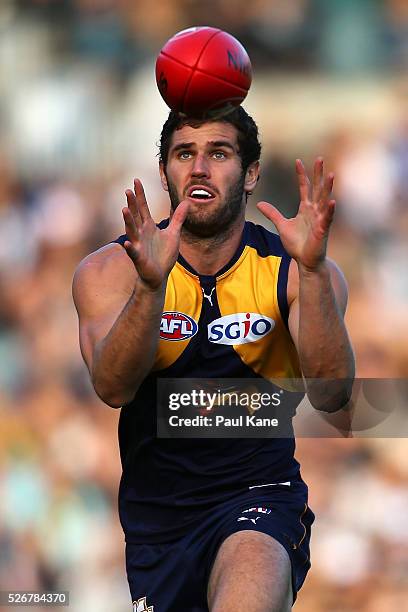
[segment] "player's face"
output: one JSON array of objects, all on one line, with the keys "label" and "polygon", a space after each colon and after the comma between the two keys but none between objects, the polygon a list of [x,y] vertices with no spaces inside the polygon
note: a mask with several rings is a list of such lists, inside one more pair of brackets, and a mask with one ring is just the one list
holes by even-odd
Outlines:
[{"label": "player's face", "polygon": [[166,171],[161,167],[162,184],[169,194],[173,211],[183,199],[190,201],[190,209],[184,226],[191,234],[201,237],[208,237],[223,233],[240,217],[244,215],[246,186],[239,153],[237,129],[231,124],[220,122],[209,122],[197,128],[185,126],[174,132],[170,146]]}]

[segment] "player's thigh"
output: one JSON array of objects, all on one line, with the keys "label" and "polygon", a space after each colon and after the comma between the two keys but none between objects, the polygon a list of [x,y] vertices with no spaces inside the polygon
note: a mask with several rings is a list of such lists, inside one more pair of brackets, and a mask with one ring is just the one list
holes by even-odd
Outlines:
[{"label": "player's thigh", "polygon": [[291,565],[288,554],[282,545],[267,534],[251,530],[243,530],[230,535],[221,545],[214,562],[209,579],[208,590],[208,603],[210,612],[239,612],[249,610],[253,612],[290,612],[292,605],[292,592]]}]

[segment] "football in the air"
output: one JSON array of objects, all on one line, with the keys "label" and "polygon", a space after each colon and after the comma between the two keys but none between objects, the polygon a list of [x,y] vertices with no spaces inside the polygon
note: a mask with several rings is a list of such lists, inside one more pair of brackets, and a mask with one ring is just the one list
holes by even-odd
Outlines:
[{"label": "football in the air", "polygon": [[215,117],[231,110],[245,99],[251,84],[252,76],[251,62],[243,45],[231,35],[217,28],[203,26],[189,28],[178,33],[168,40],[159,53],[156,63],[156,80],[161,95],[166,103],[171,109],[192,117]]}]

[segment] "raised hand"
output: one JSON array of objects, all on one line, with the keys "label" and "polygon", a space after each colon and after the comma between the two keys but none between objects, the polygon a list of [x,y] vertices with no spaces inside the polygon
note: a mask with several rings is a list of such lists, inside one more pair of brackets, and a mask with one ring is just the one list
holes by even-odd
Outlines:
[{"label": "raised hand", "polygon": [[166,280],[178,256],[181,229],[188,212],[189,203],[185,201],[180,203],[173,215],[168,227],[163,230],[158,229],[150,213],[142,184],[139,179],[134,179],[134,191],[129,189],[125,190],[128,206],[122,209],[126,233],[129,239],[124,244],[127,254],[133,262],[140,278],[152,291],[160,288]]},{"label": "raised hand", "polygon": [[293,218],[287,219],[273,206],[266,202],[258,202],[257,207],[267,218],[273,222],[280,236],[284,247],[288,253],[292,257],[301,265],[310,270],[315,270],[325,259],[330,226],[332,222],[335,209],[335,200],[331,198],[334,179],[334,174],[330,173],[325,178],[323,168],[323,158],[317,158],[314,164],[313,179],[312,187],[301,160],[296,160],[296,170],[299,184],[300,204],[297,215]]}]

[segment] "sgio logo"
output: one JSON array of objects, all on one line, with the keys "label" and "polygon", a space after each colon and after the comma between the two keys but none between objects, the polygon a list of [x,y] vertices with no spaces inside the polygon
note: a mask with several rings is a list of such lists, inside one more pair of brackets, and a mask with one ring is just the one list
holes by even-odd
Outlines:
[{"label": "sgio logo", "polygon": [[216,319],[208,325],[208,338],[210,342],[218,344],[229,345],[236,345],[248,343],[256,341],[262,338],[271,332],[275,324],[274,320],[266,316],[256,313],[236,313]]},{"label": "sgio logo", "polygon": [[194,319],[183,313],[179,312],[170,311],[168,312],[163,312],[160,327],[160,338],[164,340],[175,341],[179,341],[191,338],[198,332],[198,326]]}]

